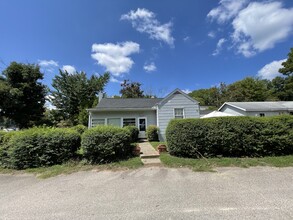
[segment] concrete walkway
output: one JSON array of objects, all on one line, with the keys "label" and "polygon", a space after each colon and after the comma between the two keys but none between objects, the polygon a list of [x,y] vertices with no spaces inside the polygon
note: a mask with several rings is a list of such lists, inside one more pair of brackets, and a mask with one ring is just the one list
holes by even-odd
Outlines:
[{"label": "concrete walkway", "polygon": [[149,142],[145,141],[143,141],[139,143],[139,147],[141,148],[141,152],[142,154],[140,155],[141,159],[144,164],[161,164],[161,162],[159,158],[160,155],[159,154],[152,146]]}]

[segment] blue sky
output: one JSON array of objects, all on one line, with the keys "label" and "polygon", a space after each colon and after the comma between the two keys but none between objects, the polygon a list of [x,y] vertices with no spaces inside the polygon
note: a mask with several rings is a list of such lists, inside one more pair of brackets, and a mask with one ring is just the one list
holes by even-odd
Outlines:
[{"label": "blue sky", "polygon": [[173,89],[178,88],[187,91],[214,86],[222,82],[231,83],[247,76],[258,76],[262,78],[271,79],[278,74],[277,70],[293,45],[293,0],[274,1],[224,0],[219,1],[213,0],[144,0],[140,1],[134,0],[84,0],[0,0],[0,72],[12,61],[38,63],[41,67],[45,74],[44,83],[50,86],[52,78],[58,73],[58,68],[70,71],[85,71],[88,75],[99,74],[109,70],[112,76],[105,89],[108,95],[119,94],[120,86],[119,82],[125,79],[141,82],[144,90],[160,96],[164,96]]}]

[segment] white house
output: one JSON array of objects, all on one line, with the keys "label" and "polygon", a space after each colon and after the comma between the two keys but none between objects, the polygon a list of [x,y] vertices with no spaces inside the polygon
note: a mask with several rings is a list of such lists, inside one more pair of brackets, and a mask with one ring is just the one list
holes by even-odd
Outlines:
[{"label": "white house", "polygon": [[288,114],[293,115],[293,101],[277,101],[273,102],[225,102],[218,110],[218,111],[230,114],[237,116],[258,116],[262,117],[267,116],[272,116],[284,114]]},{"label": "white house", "polygon": [[89,128],[99,125],[113,125],[121,127],[129,125],[137,126],[139,130],[139,138],[145,138],[147,134],[145,134],[147,126],[151,125],[155,125],[160,129],[159,137],[161,141],[165,139],[165,131],[170,120],[176,118],[200,118],[199,109],[199,103],[183,92],[179,89],[176,89],[164,98],[104,98],[100,97],[99,104],[94,108],[88,109],[89,113]]}]

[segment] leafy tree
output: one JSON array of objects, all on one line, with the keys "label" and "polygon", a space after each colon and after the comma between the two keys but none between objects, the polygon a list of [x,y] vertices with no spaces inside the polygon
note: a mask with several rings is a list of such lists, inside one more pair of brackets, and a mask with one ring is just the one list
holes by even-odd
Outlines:
[{"label": "leafy tree", "polygon": [[[79,116],[85,109],[91,107],[97,98],[98,92],[103,91],[104,88],[109,79],[109,73],[105,73],[105,74],[101,76],[97,76],[93,75],[88,79],[85,72],[77,72],[73,74],[70,74],[66,71],[61,71],[53,80],[52,86],[55,90],[51,92],[53,97],[52,104],[58,109],[61,114],[62,118],[66,123],[64,124],[70,124],[69,121],[73,124],[77,124]],[[83,118],[82,116],[79,117]]]},{"label": "leafy tree", "polygon": [[121,96],[122,94],[122,98],[139,98],[144,97],[144,92],[145,91],[141,90],[141,83],[135,82],[131,82],[128,80],[124,80],[122,84],[121,85],[122,89],[120,91]]},{"label": "leafy tree", "polygon": [[234,82],[227,87],[226,96],[225,98],[227,102],[228,101],[242,102],[249,101],[264,101],[268,99],[269,95],[267,81],[265,80],[260,80],[255,78],[249,77],[247,77],[242,80]]},{"label": "leafy tree", "polygon": [[282,63],[283,68],[280,68],[279,71],[281,73],[284,75],[289,76],[291,76],[293,72],[293,48],[291,48],[290,53],[289,52],[288,57],[286,61]]},{"label": "leafy tree", "polygon": [[47,92],[46,88],[39,80],[43,79],[43,73],[40,72],[39,66],[32,64],[25,64],[13,62],[2,72],[3,75],[0,79],[0,100],[1,98],[0,109],[1,109],[0,116],[4,116],[12,120],[21,128],[26,128],[37,124],[43,116],[44,110],[45,96]]}]

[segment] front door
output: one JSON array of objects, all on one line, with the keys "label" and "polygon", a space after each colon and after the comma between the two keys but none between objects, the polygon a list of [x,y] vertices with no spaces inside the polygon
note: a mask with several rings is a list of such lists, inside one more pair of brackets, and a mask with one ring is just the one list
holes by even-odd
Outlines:
[{"label": "front door", "polygon": [[147,122],[146,118],[138,118],[138,124],[139,134],[139,138],[146,138],[146,130]]}]

